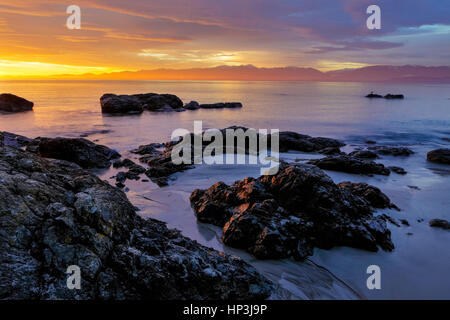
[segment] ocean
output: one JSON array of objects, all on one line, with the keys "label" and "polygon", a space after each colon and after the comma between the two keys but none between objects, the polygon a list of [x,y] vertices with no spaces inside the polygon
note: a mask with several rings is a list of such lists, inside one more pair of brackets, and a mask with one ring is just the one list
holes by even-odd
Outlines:
[{"label": "ocean", "polygon": [[[14,114],[0,114],[0,131],[7,131],[33,138],[40,136],[85,137],[115,149],[127,157],[134,158],[128,151],[143,144],[168,141],[173,130],[181,127],[193,131],[194,121],[202,120],[204,128],[223,128],[234,125],[263,129],[289,130],[314,136],[321,136],[341,139],[347,144],[343,151],[350,151],[365,144],[365,140],[374,140],[380,145],[409,146],[415,153],[407,158],[383,156],[378,162],[405,168],[409,174],[371,177],[327,171],[335,182],[347,181],[366,182],[379,187],[402,211],[379,210],[397,219],[407,219],[411,226],[390,226],[395,247],[393,252],[368,252],[345,247],[328,250],[315,250],[314,256],[303,262],[290,260],[272,261],[259,261],[244,252],[226,247],[220,241],[221,231],[211,225],[198,224],[189,203],[189,195],[195,188],[207,188],[218,181],[230,183],[247,176],[259,176],[259,168],[247,165],[197,165],[195,169],[176,174],[168,187],[161,188],[150,182],[127,182],[127,194],[132,203],[140,208],[139,214],[164,221],[171,227],[207,246],[242,257],[280,286],[272,299],[450,299],[450,249],[450,232],[429,227],[428,220],[435,218],[450,220],[450,166],[428,163],[425,156],[428,151],[450,145],[450,84],[325,83],[313,82],[153,81],[0,81],[0,93],[13,93],[36,103],[33,112]],[[130,94],[148,92],[175,94],[186,103],[193,100],[203,103],[239,101],[243,103],[243,109],[223,110],[202,110],[166,113],[145,112],[141,115],[119,116],[102,115],[99,100],[103,93]],[[382,290],[370,290],[366,288],[367,267],[374,264],[380,266],[382,276]],[[372,91],[382,94],[399,93],[406,95],[404,100],[366,99],[365,95]],[[284,160],[293,161],[297,158],[316,158],[320,155],[288,152],[280,155]],[[107,181],[115,172],[114,168],[96,173]]]}]

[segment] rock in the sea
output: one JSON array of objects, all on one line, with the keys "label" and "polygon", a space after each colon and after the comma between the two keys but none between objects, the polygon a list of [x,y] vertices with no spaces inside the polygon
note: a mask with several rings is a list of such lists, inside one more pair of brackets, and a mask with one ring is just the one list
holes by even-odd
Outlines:
[{"label": "rock in the sea", "polygon": [[329,138],[317,137],[313,137],[289,131],[284,131],[279,133],[279,138],[280,152],[286,152],[290,150],[306,152],[320,152],[325,149],[331,148],[335,148],[334,151],[338,151],[338,147],[339,148],[346,145],[340,141],[333,139]]},{"label": "rock in the sea", "polygon": [[188,110],[196,110],[200,108],[200,106],[198,102],[196,101],[191,101],[185,105],[184,108]]},{"label": "rock in the sea", "polygon": [[365,174],[372,175],[370,174],[389,175],[391,171],[382,164],[369,160],[365,160],[349,156],[350,155],[337,155],[335,156],[328,156],[324,158],[316,159],[308,161],[309,164],[315,165],[322,169],[336,171],[338,171],[356,174]]},{"label": "rock in the sea", "polygon": [[439,163],[444,164],[450,164],[450,149],[446,148],[441,148],[443,149],[438,149],[431,151],[427,153],[427,160],[431,162]]},{"label": "rock in the sea", "polygon": [[11,112],[17,112],[30,111],[32,110],[34,105],[33,102],[31,102],[21,97],[12,94],[6,93],[2,94],[0,94],[0,111]]},{"label": "rock in the sea", "polygon": [[442,219],[433,219],[429,221],[429,225],[432,227],[440,228],[446,230],[450,230],[450,222],[446,220]]},{"label": "rock in the sea", "polygon": [[143,112],[143,108],[140,102],[136,97],[127,95],[104,94],[100,99],[101,106],[102,110],[102,113],[117,114],[135,114]]},{"label": "rock in the sea", "polygon": [[371,146],[367,148],[369,149],[367,150],[375,152],[377,154],[381,155],[402,156],[409,156],[415,153],[410,149],[406,147],[402,147],[384,146]]},{"label": "rock in the sea", "polygon": [[402,175],[406,175],[407,173],[407,171],[403,168],[396,166],[389,166],[388,168],[392,171],[398,174]]},{"label": "rock in the sea", "polygon": [[383,98],[383,96],[378,94],[376,94],[372,92],[364,97],[369,98]]},{"label": "rock in the sea", "polygon": [[357,150],[350,153],[349,152],[349,156],[361,159],[374,159],[378,158],[378,156],[375,152],[367,150]]},{"label": "rock in the sea", "polygon": [[274,259],[290,257],[302,259],[312,254],[314,247],[329,249],[336,246],[348,246],[377,252],[379,246],[387,251],[394,248],[385,220],[373,216],[373,207],[371,202],[379,206],[391,206],[389,199],[375,188],[362,186],[357,192],[350,188],[338,186],[319,168],[308,165],[287,165],[283,163],[279,171],[275,176],[262,176],[258,179],[246,178],[229,186],[220,181],[207,190],[195,190],[191,195],[190,200],[198,220],[205,223],[210,223],[223,228],[223,242],[230,246],[243,249],[261,259]]},{"label": "rock in the sea", "polygon": [[177,96],[169,94],[164,94],[148,93],[146,94],[123,95],[107,94],[103,95],[100,99],[103,113],[140,113],[144,110],[155,111],[184,111],[183,106],[183,102]]},{"label": "rock in the sea", "polygon": [[36,138],[32,143],[28,144],[27,149],[29,151],[34,152],[43,157],[64,160],[73,162],[84,168],[107,168],[111,165],[111,160],[120,157],[119,153],[105,146],[96,144],[88,140],[81,138]]},{"label": "rock in the sea", "polygon": [[404,95],[402,94],[388,94],[383,97],[386,99],[404,99]]},{"label": "rock in the sea", "polygon": [[[145,220],[136,215],[134,206],[130,203],[123,192],[84,170],[74,163],[58,160],[48,160],[14,147],[0,146],[0,153],[0,265],[0,299],[154,299],[201,300],[264,299],[270,295],[272,285],[241,259],[223,254],[199,244],[183,236],[177,231],[168,229],[163,223],[152,219]],[[81,270],[81,290],[71,290],[67,288],[68,266],[77,265]]]},{"label": "rock in the sea", "polygon": [[126,185],[122,184],[124,183],[126,179],[133,180],[140,180],[140,175],[146,172],[145,168],[133,162],[132,160],[128,159],[120,160],[120,159],[113,162],[113,167],[116,168],[120,168],[124,167],[128,169],[130,169],[126,172],[119,172],[115,177],[117,182],[116,185],[122,188]]},{"label": "rock in the sea", "polygon": [[242,108],[242,103],[238,102],[226,102],[224,103],[205,104],[200,104],[200,106],[199,107],[203,109],[214,109],[233,108]]}]

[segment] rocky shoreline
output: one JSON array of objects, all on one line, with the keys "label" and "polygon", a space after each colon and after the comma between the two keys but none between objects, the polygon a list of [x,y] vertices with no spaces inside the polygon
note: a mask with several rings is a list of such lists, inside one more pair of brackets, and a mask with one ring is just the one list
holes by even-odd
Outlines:
[{"label": "rocky shoreline", "polygon": [[[271,294],[272,284],[239,258],[228,256],[200,245],[196,242],[180,235],[178,231],[168,229],[163,223],[152,219],[144,220],[135,213],[135,209],[122,191],[81,168],[75,163],[62,160],[48,160],[28,151],[6,144],[2,134],[0,145],[0,195],[2,199],[0,203],[0,249],[1,253],[0,274],[0,299],[232,299],[265,299]],[[83,290],[68,290],[66,283],[66,270],[71,264],[81,267]]]}]

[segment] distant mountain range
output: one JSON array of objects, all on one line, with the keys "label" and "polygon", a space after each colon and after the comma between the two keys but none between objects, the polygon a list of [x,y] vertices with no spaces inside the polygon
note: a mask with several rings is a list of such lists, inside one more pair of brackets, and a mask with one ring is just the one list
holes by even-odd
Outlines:
[{"label": "distant mountain range", "polygon": [[371,66],[355,69],[345,69],[326,72],[322,72],[313,68],[290,67],[272,68],[261,68],[250,65],[243,65],[239,66],[221,66],[209,68],[175,69],[162,69],[118,72],[99,74],[67,75],[62,75],[47,77],[52,79],[123,80],[237,80],[244,81],[261,80],[284,81],[325,81],[348,82],[414,82],[437,83],[450,83],[450,66],[443,66],[433,67],[406,65],[404,66],[393,66],[383,65]]}]

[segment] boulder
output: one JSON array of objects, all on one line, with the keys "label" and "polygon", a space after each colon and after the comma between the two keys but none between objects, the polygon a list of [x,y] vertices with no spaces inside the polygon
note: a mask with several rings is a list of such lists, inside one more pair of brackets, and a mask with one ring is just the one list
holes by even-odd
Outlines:
[{"label": "boulder", "polygon": [[389,198],[378,188],[370,185],[366,183],[355,183],[346,181],[348,182],[342,182],[338,184],[338,186],[351,192],[352,193],[361,197],[368,201],[371,206],[375,208],[389,208],[399,210],[397,206],[391,202]]},{"label": "boulder", "polygon": [[446,148],[441,148],[443,149],[438,149],[431,151],[427,153],[427,160],[431,162],[439,163],[444,164],[450,164],[450,149]]},{"label": "boulder", "polygon": [[[205,247],[181,235],[178,231],[168,229],[164,223],[151,219],[144,220],[135,213],[135,209],[123,192],[73,163],[61,160],[49,160],[14,147],[0,146],[0,221],[0,299],[61,300],[72,299],[89,300],[93,299],[134,300],[144,299],[163,300],[173,299],[180,300],[242,300],[265,299],[272,293],[272,284],[242,260]],[[71,290],[67,288],[68,268],[73,264],[81,269],[81,290]]]},{"label": "boulder", "polygon": [[372,175],[370,174],[389,175],[391,171],[382,164],[369,160],[365,160],[349,156],[350,155],[336,155],[334,156],[328,156],[324,158],[311,160],[307,164],[312,164],[317,166],[322,169],[336,171],[338,171],[356,174],[363,174]]},{"label": "boulder", "polygon": [[325,149],[331,148],[335,148],[334,151],[343,146],[345,146],[345,144],[337,140],[329,138],[318,137],[314,137],[289,131],[283,131],[279,133],[279,140],[280,152],[286,152],[290,150],[305,152],[320,152]]},{"label": "boulder", "polygon": [[367,150],[357,150],[350,153],[349,152],[349,156],[361,159],[374,159],[378,158],[378,156],[375,152]]},{"label": "boulder", "polygon": [[430,219],[429,225],[432,227],[440,228],[446,230],[450,230],[450,222],[446,220],[440,219],[432,219],[431,221]]},{"label": "boulder", "polygon": [[185,109],[190,110],[196,110],[200,108],[200,106],[198,102],[196,101],[192,101],[188,103],[184,106]]},{"label": "boulder", "polygon": [[2,131],[4,132],[0,132],[0,146],[6,145],[7,146],[20,147],[24,147],[28,145],[28,144],[32,142],[32,139],[19,135]]},{"label": "boulder", "polygon": [[388,251],[394,248],[386,222],[382,218],[373,216],[373,204],[381,207],[392,205],[387,197],[373,187],[368,186],[352,187],[342,187],[334,183],[330,177],[317,167],[303,164],[288,165],[283,162],[277,174],[272,176],[262,176],[258,179],[246,178],[229,186],[220,181],[206,190],[196,190],[191,194],[190,201],[199,222],[214,224],[223,228],[222,242],[230,246],[243,249],[261,259],[277,259],[291,257],[303,259],[312,254],[314,247],[328,249],[337,246],[348,246],[377,252],[379,246]]},{"label": "boulder", "polygon": [[136,97],[127,95],[104,94],[100,99],[101,106],[102,110],[102,113],[117,114],[137,114],[143,112],[143,108],[141,103]]},{"label": "boulder", "polygon": [[107,168],[111,165],[111,160],[120,157],[119,153],[105,146],[96,144],[88,140],[81,138],[37,138],[26,147],[28,151],[34,152],[43,157],[64,160],[73,162],[84,168]]},{"label": "boulder", "polygon": [[32,110],[34,105],[33,102],[31,102],[21,97],[12,94],[6,93],[2,94],[0,94],[0,111],[11,112],[15,112],[13,113],[19,112],[30,111]]},{"label": "boulder", "polygon": [[403,168],[396,166],[389,166],[388,168],[392,171],[398,174],[402,175],[406,175],[407,173],[407,171]]}]

